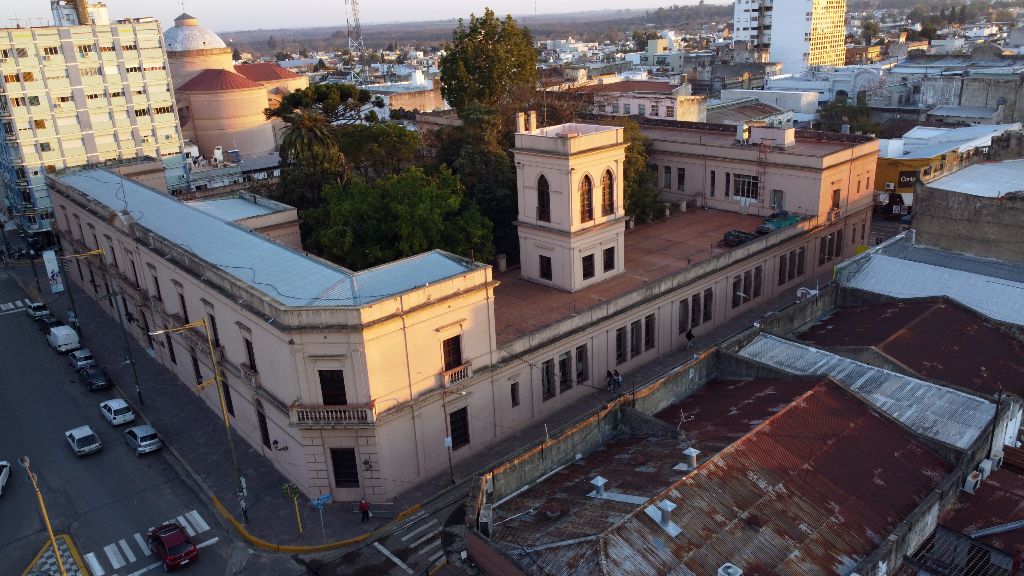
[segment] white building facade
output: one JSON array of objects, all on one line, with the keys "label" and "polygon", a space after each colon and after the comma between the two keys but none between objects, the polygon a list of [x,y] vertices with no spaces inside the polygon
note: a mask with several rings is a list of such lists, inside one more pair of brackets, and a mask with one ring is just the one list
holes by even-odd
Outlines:
[{"label": "white building facade", "polygon": [[845,62],[845,26],[846,0],[737,0],[734,6],[734,41],[754,41],[757,45],[768,47],[770,52],[770,61],[783,63],[783,73],[798,73],[813,66],[843,66]]}]

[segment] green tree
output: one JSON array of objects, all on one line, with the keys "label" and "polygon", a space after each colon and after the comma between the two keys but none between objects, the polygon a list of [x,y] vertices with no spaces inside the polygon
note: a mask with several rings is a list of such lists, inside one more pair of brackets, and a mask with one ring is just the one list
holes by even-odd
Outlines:
[{"label": "green tree", "polygon": [[633,30],[631,37],[632,42],[638,51],[642,52],[647,50],[648,43],[651,40],[659,38],[658,33],[650,30]]},{"label": "green tree", "polygon": [[875,39],[881,35],[881,26],[875,21],[870,19],[863,22],[861,28],[861,34],[866,44],[871,45]]},{"label": "green tree", "polygon": [[850,131],[854,133],[858,132],[865,133],[875,133],[879,126],[869,118],[869,107],[865,104],[848,104],[832,102],[821,107],[819,116],[821,120],[822,129],[828,131],[839,132],[844,124],[849,125]]},{"label": "green tree", "polygon": [[289,52],[279,51],[275,53],[275,60],[279,62],[286,60],[290,60],[292,56]]},{"label": "green tree", "polygon": [[639,222],[650,221],[663,211],[663,204],[657,200],[656,179],[658,175],[647,168],[652,144],[649,138],[643,135],[638,124],[631,120],[624,120],[621,124],[624,129],[624,139],[628,143],[625,154],[623,178],[625,183],[623,191],[627,214]]},{"label": "green tree", "polygon": [[412,162],[421,148],[421,141],[418,133],[392,123],[375,123],[345,126],[339,130],[340,149],[350,166],[368,181],[386,175],[398,173],[403,166]]},{"label": "green tree", "polygon": [[329,184],[341,185],[345,181],[347,167],[339,146],[338,131],[320,111],[313,109],[301,109],[292,111],[282,118],[286,124],[279,149],[281,159],[282,174],[277,193],[274,197],[301,210],[313,208],[320,204],[322,189]]},{"label": "green tree", "polygon": [[375,97],[368,91],[349,84],[321,83],[293,92],[284,97],[278,107],[264,111],[268,118],[280,117],[285,118],[296,110],[316,110],[323,114],[333,124],[351,124],[374,118],[369,113],[384,106],[383,98]]},{"label": "green tree", "polygon": [[489,106],[510,118],[512,109],[518,105],[524,93],[534,90],[537,76],[536,57],[529,31],[520,27],[510,15],[500,21],[489,8],[481,18],[471,14],[468,24],[462,18],[453,32],[452,42],[445,44],[445,54],[440,60],[441,92],[446,101],[462,116],[473,102]]},{"label": "green tree", "polygon": [[474,203],[466,198],[458,178],[444,167],[433,177],[419,168],[410,168],[400,173],[386,176],[371,184],[359,177],[352,178],[346,186],[328,186],[325,190],[325,206],[322,210],[322,227],[316,235],[322,256],[352,269],[363,269],[435,249],[441,249],[460,255],[486,261],[493,256],[490,222],[482,216]]},{"label": "green tree", "polygon": [[234,47],[232,53],[232,59],[237,62],[238,61],[242,60],[242,58],[240,52],[237,47]]},{"label": "green tree", "polygon": [[276,38],[272,35],[267,38],[266,45],[269,50],[276,50],[278,46],[278,42]]}]

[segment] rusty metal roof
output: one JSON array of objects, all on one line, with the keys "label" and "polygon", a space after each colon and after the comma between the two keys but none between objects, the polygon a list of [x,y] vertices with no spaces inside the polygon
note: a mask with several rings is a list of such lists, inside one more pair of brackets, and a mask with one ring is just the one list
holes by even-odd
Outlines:
[{"label": "rusty metal roof", "polygon": [[[994,471],[981,484],[974,494],[961,492],[955,505],[947,511],[942,520],[942,524],[961,532],[968,533],[1024,519],[1024,476],[1003,468]],[[983,542],[1011,554],[1015,553],[1018,546],[1024,546],[1024,529],[1015,529],[979,538]]]},{"label": "rusty metal roof", "polygon": [[916,432],[962,450],[967,449],[984,430],[995,414],[995,406],[992,402],[964,392],[906,376],[842,357],[829,352],[767,334],[761,333],[738,353],[743,357],[799,375],[826,375],[832,378]]},{"label": "rusty metal roof", "polygon": [[927,378],[941,381],[986,395],[993,396],[1001,389],[1024,399],[1024,343],[989,322],[982,316],[944,299],[927,299],[843,309],[837,311],[798,336],[800,340],[822,346],[860,346],[873,347]]},{"label": "rusty metal roof", "polygon": [[[814,384],[747,434],[685,476],[655,492],[658,482],[671,479],[680,444],[666,439],[620,439],[587,456],[584,463],[571,464],[535,486],[496,507],[492,542],[528,574],[566,575],[621,574],[712,576],[725,561],[738,565],[746,574],[790,576],[836,574],[866,556],[955,468],[930,451],[913,436],[837,384],[825,381]],[[760,410],[774,411],[774,404],[806,382],[781,380],[771,386],[776,389],[744,406],[742,400],[759,382],[718,382],[718,396],[731,396],[731,401],[709,401],[715,389],[689,407],[695,418],[682,423],[683,434],[718,442],[733,432],[718,434],[708,428],[709,422],[725,422],[731,409],[738,406],[737,422],[747,421]],[[650,499],[641,506],[586,497],[596,472],[609,479],[606,489],[645,495]],[[683,531],[674,538],[644,512],[645,507],[666,498],[677,505],[670,517]]]},{"label": "rusty metal roof", "polygon": [[904,562],[900,569],[896,572],[896,576],[1011,576],[1013,572],[1013,556],[991,547],[964,534],[940,525]]}]

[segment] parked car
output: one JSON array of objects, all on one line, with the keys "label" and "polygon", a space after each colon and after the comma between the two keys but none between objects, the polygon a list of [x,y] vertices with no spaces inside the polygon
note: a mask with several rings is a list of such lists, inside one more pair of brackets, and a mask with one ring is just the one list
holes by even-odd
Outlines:
[{"label": "parked car", "polygon": [[135,420],[135,414],[127,402],[121,399],[114,399],[105,401],[100,404],[100,410],[103,415],[112,425],[117,426]]},{"label": "parked car", "polygon": [[155,428],[149,425],[141,425],[130,428],[124,432],[124,438],[126,442],[135,452],[137,456],[147,453],[155,451],[161,448],[163,444]]},{"label": "parked car", "polygon": [[99,451],[102,447],[102,443],[90,426],[86,425],[69,430],[65,435],[71,449],[79,456],[90,454]]},{"label": "parked car", "polygon": [[178,523],[171,521],[149,530],[146,535],[146,541],[153,553],[160,562],[166,571],[182,567],[197,560],[198,556],[198,549],[191,541],[185,529]]},{"label": "parked car", "polygon": [[61,353],[71,352],[77,350],[81,347],[78,334],[72,328],[62,325],[50,328],[47,338],[49,345]]},{"label": "parked car", "polygon": [[31,302],[26,308],[26,312],[28,316],[34,319],[38,319],[52,315],[44,304],[37,302]]},{"label": "parked car", "polygon": [[55,327],[64,325],[56,316],[48,315],[36,319],[37,325],[42,332],[47,333],[53,328]]},{"label": "parked car", "polygon": [[78,370],[78,376],[80,381],[87,386],[90,391],[96,391],[108,389],[112,386],[112,382],[107,372],[104,368],[93,365]]},{"label": "parked car", "polygon": [[0,496],[2,496],[7,482],[9,478],[10,474],[10,465],[8,461],[0,461]]},{"label": "parked car", "polygon": [[75,370],[79,370],[96,365],[96,361],[92,354],[88,349],[83,348],[71,352],[68,356],[70,363]]}]

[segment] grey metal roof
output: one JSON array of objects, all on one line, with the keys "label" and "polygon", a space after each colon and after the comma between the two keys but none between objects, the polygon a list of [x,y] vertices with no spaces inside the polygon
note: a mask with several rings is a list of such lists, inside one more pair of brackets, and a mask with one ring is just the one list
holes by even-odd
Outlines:
[{"label": "grey metal roof", "polygon": [[762,333],[738,353],[742,356],[795,374],[806,375],[827,375],[916,432],[960,449],[967,449],[983,431],[996,412],[994,404],[981,398],[858,362],[815,348]]},{"label": "grey metal roof", "polygon": [[965,168],[927,184],[928,188],[934,188],[993,198],[1011,192],[1019,192],[1024,191],[1024,160],[1017,159],[994,163],[976,164]]},{"label": "grey metal roof", "polygon": [[275,209],[241,198],[229,198],[223,199],[187,202],[188,205],[210,215],[227,222],[232,222],[247,218],[273,213]]},{"label": "grey metal roof", "polygon": [[137,223],[262,292],[272,299],[288,306],[356,306],[365,304],[470,271],[474,266],[436,250],[356,273],[307,255],[135,182],[102,169],[87,169],[57,176],[54,178],[113,210],[129,210]]}]

